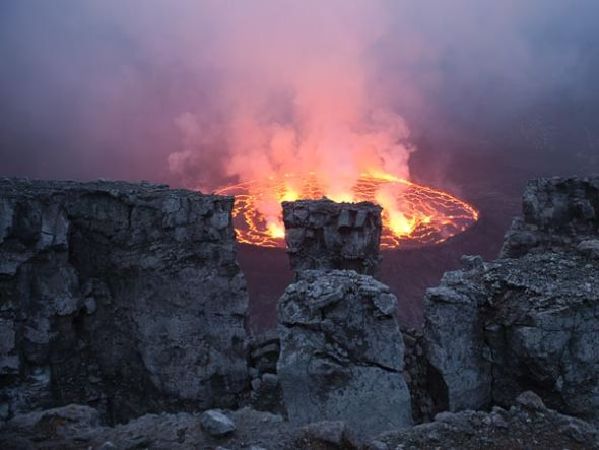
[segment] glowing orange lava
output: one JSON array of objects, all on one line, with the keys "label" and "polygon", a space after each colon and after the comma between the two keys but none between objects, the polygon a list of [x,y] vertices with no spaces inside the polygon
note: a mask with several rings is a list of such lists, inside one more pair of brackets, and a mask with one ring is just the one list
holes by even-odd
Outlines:
[{"label": "glowing orange lava", "polygon": [[[383,232],[381,238],[381,248],[386,249],[427,246],[440,243],[464,231],[479,219],[477,210],[467,203],[441,190],[421,185],[383,173],[362,175],[354,185],[352,192],[331,198],[336,201],[370,201],[380,204],[383,208]],[[236,199],[233,217],[237,232],[237,239],[243,243],[267,247],[285,247],[284,230],[279,202],[301,199],[318,199],[323,197],[324,193],[315,176],[299,177],[288,175],[282,178],[241,183],[219,189],[216,194],[233,195]],[[273,198],[277,202],[276,209],[272,207]]]}]

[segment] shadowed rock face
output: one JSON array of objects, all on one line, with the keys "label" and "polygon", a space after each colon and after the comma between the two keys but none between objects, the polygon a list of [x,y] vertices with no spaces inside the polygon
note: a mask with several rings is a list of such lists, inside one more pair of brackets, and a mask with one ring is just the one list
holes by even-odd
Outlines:
[{"label": "shadowed rock face", "polygon": [[429,289],[425,301],[425,343],[427,360],[438,372],[441,384],[445,384],[449,409],[479,408],[493,403],[507,406],[523,390],[534,389],[550,407],[594,421],[599,421],[599,324],[599,261],[597,253],[599,214],[599,178],[585,179],[554,179],[531,182],[524,196],[524,219],[515,221],[515,227],[507,233],[502,258],[487,264],[477,257],[465,257],[465,269],[444,274],[440,287]]},{"label": "shadowed rock face", "polygon": [[168,188],[160,185],[117,183],[32,182],[0,178],[0,356],[1,402],[6,405],[5,414],[74,402],[95,405],[113,421],[122,421],[146,412],[176,406],[180,409],[235,405],[238,393],[245,387],[247,376],[244,321],[247,307],[246,284],[236,262],[234,234],[230,218],[233,199]]},{"label": "shadowed rock face", "polygon": [[[349,449],[438,448],[598,448],[599,380],[599,241],[596,225],[595,179],[553,180],[534,181],[525,195],[525,217],[506,235],[506,254],[489,264],[476,256],[465,256],[463,269],[445,274],[440,285],[427,291],[425,330],[401,334],[394,316],[396,301],[388,287],[369,276],[350,270],[298,270],[296,282],[288,286],[278,305],[280,337],[270,333],[250,338],[247,359],[243,325],[246,303],[245,285],[236,264],[230,217],[231,199],[170,190],[162,186],[115,183],[33,183],[0,179],[0,418],[16,413],[8,422],[0,421],[0,447],[98,448],[196,448]],[[124,420],[151,409],[203,409],[237,404],[236,399],[251,378],[250,402],[257,407],[288,413],[289,422],[281,416],[248,408],[210,413],[223,430],[214,429],[201,414],[177,413],[146,414],[121,426],[105,427],[101,418]],[[412,411],[415,420],[426,420],[439,410],[434,422],[410,428]],[[27,412],[31,409],[77,401],[84,404]],[[468,410],[497,404],[488,412]],[[372,442],[359,441],[379,434]]]},{"label": "shadowed rock face", "polygon": [[516,218],[506,236],[502,250],[501,256],[510,257],[518,257],[534,249],[541,250],[556,247],[572,247],[583,241],[599,238],[599,177],[588,177],[586,178],[556,178],[532,180],[528,183],[523,196],[523,217]]},{"label": "shadowed rock face", "polygon": [[297,271],[313,269],[349,269],[366,274],[376,274],[380,260],[379,246],[382,227],[381,214],[382,208],[369,202],[353,203],[336,203],[327,199],[321,200],[301,200],[293,202],[283,202],[283,217],[286,230],[286,243],[292,269]]},{"label": "shadowed rock face", "polygon": [[369,276],[357,274],[353,271],[305,271],[298,274],[298,280],[287,288],[278,305],[281,348],[277,369],[290,422],[298,425],[321,420],[345,420],[358,434],[371,435],[393,427],[404,427],[411,424],[410,395],[402,373],[404,368],[404,344],[398,325],[393,315],[397,300],[389,291],[388,287]]}]

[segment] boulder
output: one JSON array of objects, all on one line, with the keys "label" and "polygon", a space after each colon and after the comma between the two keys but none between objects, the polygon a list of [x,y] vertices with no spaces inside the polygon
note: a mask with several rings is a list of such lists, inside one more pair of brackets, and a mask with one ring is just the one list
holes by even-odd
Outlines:
[{"label": "boulder", "polygon": [[220,410],[206,410],[200,417],[200,422],[203,430],[212,436],[217,437],[221,437],[233,433],[236,429],[234,422],[225,414]]},{"label": "boulder", "polygon": [[343,421],[359,435],[368,435],[392,428],[411,425],[410,395],[403,375],[404,365],[404,346],[399,327],[393,315],[396,302],[388,287],[369,276],[346,270],[329,271],[306,271],[298,273],[298,280],[287,288],[278,305],[281,352],[278,363],[278,374],[289,419],[292,424],[305,424],[316,421]]},{"label": "boulder", "polygon": [[354,203],[337,203],[327,199],[320,200],[302,200],[291,202],[283,202],[283,217],[286,231],[285,235],[291,268],[296,271],[312,269],[350,269],[359,273],[376,274],[380,262],[379,247],[382,225],[380,206],[368,202]]},{"label": "boulder", "polygon": [[31,181],[0,178],[0,397],[0,403],[8,405],[9,415],[75,402],[94,404],[109,421],[122,422],[146,412],[175,407],[182,409],[236,406],[238,394],[247,386],[246,330],[244,324],[248,301],[244,278],[236,262],[235,236],[230,216],[234,198],[209,195],[147,183],[99,182],[88,183]]}]

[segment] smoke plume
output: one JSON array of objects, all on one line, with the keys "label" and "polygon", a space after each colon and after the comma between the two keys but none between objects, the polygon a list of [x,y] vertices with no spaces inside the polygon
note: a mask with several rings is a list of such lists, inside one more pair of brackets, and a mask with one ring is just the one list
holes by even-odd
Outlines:
[{"label": "smoke plume", "polygon": [[0,118],[0,174],[85,179],[97,177],[147,179],[210,190],[228,182],[261,178],[277,174],[314,172],[326,181],[329,195],[341,197],[359,173],[377,169],[406,177],[416,156],[425,160],[421,173],[431,173],[455,152],[466,150],[513,160],[530,171],[597,168],[599,92],[595,85],[599,68],[599,37],[595,22],[599,6],[594,0],[544,0],[518,1],[304,0],[213,0],[168,2],[164,0],[57,0],[50,2],[6,0],[0,4]]},{"label": "smoke plume", "polygon": [[[372,50],[390,24],[382,1],[352,0],[298,2],[276,1],[240,2],[228,7],[221,2],[205,3],[207,14],[219,25],[213,32],[203,65],[219,71],[215,94],[220,121],[216,126],[211,116],[203,120],[192,112],[185,112],[176,119],[185,143],[183,148],[169,155],[169,168],[176,173],[183,173],[189,165],[210,151],[211,139],[206,142],[206,136],[219,135],[224,141],[225,159],[224,174],[242,181],[252,181],[294,174],[300,179],[314,173],[327,194],[334,199],[345,199],[361,173],[377,170],[389,172],[407,178],[409,152],[407,124],[397,113],[375,98],[376,80]],[[277,208],[276,203],[265,208]]]}]

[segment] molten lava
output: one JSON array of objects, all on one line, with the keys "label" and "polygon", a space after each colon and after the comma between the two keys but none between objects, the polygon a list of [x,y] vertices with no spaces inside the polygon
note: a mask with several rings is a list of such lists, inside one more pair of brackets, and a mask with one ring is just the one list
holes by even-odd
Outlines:
[{"label": "molten lava", "polygon": [[[413,183],[407,180],[382,173],[362,175],[354,185],[351,192],[326,196],[335,201],[346,201],[351,202],[370,201],[383,206],[383,230],[381,238],[381,248],[386,249],[427,246],[440,243],[464,231],[478,220],[478,212],[471,205],[441,190]],[[319,199],[326,195],[316,176],[297,177],[289,175],[279,179],[272,178],[258,182],[247,182],[218,189],[217,194],[236,196],[236,200],[233,215],[238,240],[243,243],[267,247],[284,247],[285,228],[282,221],[280,202],[301,199]]]}]

